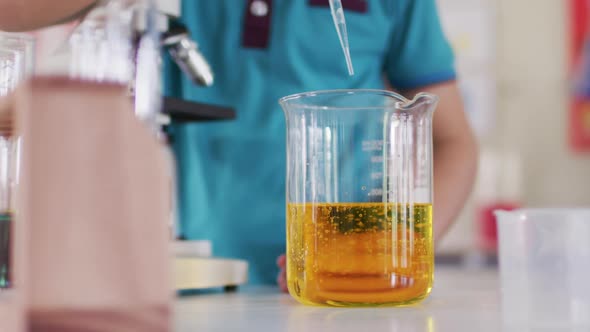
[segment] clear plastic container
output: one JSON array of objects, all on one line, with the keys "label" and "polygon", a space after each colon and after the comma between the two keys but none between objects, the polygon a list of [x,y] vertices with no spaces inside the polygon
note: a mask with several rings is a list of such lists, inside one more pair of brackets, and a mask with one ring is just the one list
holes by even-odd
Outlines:
[{"label": "clear plastic container", "polygon": [[433,276],[432,212],[432,115],[438,99],[434,95],[420,94],[412,101],[389,91],[373,90],[340,90],[311,92],[286,97],[280,100],[287,119],[287,280],[290,294],[302,303],[320,305],[347,306],[404,305],[424,299],[431,291]]},{"label": "clear plastic container", "polygon": [[543,328],[549,331],[557,331],[563,329],[590,330],[590,209],[523,209],[509,212],[503,211],[496,211],[499,240],[499,257],[503,320],[506,325],[520,331],[526,328]]}]

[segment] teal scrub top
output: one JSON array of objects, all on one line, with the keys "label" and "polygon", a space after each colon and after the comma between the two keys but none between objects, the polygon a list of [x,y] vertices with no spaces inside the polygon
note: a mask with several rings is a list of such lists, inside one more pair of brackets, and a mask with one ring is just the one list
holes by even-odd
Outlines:
[{"label": "teal scrub top", "polygon": [[[346,65],[326,0],[183,0],[182,5],[182,19],[215,73],[215,84],[208,88],[195,86],[168,58],[164,66],[164,94],[200,102],[234,107],[238,117],[231,121],[184,124],[172,124],[173,148],[177,161],[179,235],[189,239],[207,239],[212,241],[214,256],[247,259],[250,265],[249,279],[252,284],[275,284],[277,273],[276,258],[285,251],[285,119],[277,101],[284,96],[305,91],[331,89],[384,88],[384,77],[397,89],[412,89],[452,80],[455,76],[453,53],[441,29],[434,0],[343,0],[355,76],[348,76]],[[263,1],[266,6],[253,5],[257,1]]]}]

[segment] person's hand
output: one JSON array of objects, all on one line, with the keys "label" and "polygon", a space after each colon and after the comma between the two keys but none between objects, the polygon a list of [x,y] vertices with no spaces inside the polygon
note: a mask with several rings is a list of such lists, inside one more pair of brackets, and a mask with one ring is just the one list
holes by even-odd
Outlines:
[{"label": "person's hand", "polygon": [[277,259],[276,263],[280,270],[278,275],[277,278],[277,282],[282,292],[288,292],[287,284],[286,279],[286,257],[284,254],[280,256]]}]

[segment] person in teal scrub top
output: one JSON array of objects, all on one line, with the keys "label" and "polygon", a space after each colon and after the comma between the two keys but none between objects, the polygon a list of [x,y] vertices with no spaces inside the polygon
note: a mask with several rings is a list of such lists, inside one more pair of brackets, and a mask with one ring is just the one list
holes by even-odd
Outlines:
[{"label": "person in teal scrub top", "polygon": [[[214,255],[246,259],[250,262],[250,283],[275,284],[278,272],[280,285],[284,290],[284,259],[275,260],[285,252],[285,120],[277,102],[280,97],[311,90],[365,88],[391,88],[409,97],[421,91],[431,92],[441,97],[433,123],[435,192],[434,233],[437,240],[447,231],[468,196],[475,175],[477,146],[465,116],[455,80],[453,53],[441,29],[434,0],[343,0],[355,76],[348,76],[344,59],[326,0],[183,0],[182,19],[211,65],[216,81],[211,88],[197,87],[173,65],[164,65],[165,91],[167,95],[200,102],[230,106],[236,108],[237,120],[188,124],[173,124],[174,150],[178,162],[180,235],[188,239],[207,239],[212,240]],[[12,0],[0,0],[0,29],[11,30],[28,29],[60,21],[77,13],[93,2],[89,0],[52,1],[49,9],[33,15],[25,7],[42,0],[26,0],[22,6],[15,6]]]}]

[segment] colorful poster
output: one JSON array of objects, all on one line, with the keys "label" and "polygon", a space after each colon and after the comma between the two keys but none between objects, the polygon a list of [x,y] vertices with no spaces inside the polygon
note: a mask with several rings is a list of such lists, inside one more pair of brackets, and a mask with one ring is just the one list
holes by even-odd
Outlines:
[{"label": "colorful poster", "polygon": [[590,152],[590,0],[570,0],[570,48],[571,52],[570,65],[571,76],[573,84],[571,102],[569,114],[569,126],[568,130],[569,140],[569,144],[572,150],[576,152]]}]

